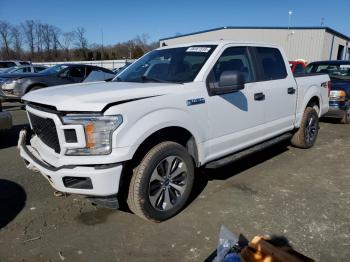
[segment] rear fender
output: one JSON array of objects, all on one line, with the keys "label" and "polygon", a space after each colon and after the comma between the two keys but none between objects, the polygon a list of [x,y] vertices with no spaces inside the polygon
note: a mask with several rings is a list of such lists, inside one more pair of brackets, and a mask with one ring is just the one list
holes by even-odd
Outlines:
[{"label": "rear fender", "polygon": [[317,97],[320,106],[319,117],[322,114],[321,109],[323,103],[321,98],[320,91],[318,86],[311,86],[303,96],[304,97],[302,103],[298,107],[296,115],[295,127],[298,128],[300,127],[301,122],[303,114],[307,106],[312,99],[312,98]]}]

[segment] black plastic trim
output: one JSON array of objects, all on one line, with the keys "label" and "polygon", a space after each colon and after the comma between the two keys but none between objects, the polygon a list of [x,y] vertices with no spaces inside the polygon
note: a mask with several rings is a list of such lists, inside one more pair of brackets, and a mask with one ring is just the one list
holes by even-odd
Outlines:
[{"label": "black plastic trim", "polygon": [[25,145],[21,145],[21,147],[26,153],[35,163],[44,168],[54,172],[63,169],[73,169],[77,167],[93,167],[97,170],[102,169],[107,169],[115,167],[121,164],[121,163],[102,164],[96,165],[65,165],[58,167],[54,167],[36,158]]},{"label": "black plastic trim", "polygon": [[280,143],[289,139],[292,137],[292,133],[288,132],[283,134],[267,140],[242,150],[228,155],[218,159],[210,162],[205,165],[205,168],[209,168],[209,169],[222,167],[223,166],[236,161],[251,154],[264,150],[264,149],[276,144]]}]

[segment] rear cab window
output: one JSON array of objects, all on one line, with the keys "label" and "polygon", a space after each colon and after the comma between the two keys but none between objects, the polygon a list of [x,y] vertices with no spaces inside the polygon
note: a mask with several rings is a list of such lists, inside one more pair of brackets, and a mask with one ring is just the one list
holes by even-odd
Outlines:
[{"label": "rear cab window", "polygon": [[260,81],[277,80],[286,78],[288,74],[287,73],[285,63],[282,56],[280,52],[277,48],[263,47],[255,47],[257,58],[257,59],[260,63]]}]

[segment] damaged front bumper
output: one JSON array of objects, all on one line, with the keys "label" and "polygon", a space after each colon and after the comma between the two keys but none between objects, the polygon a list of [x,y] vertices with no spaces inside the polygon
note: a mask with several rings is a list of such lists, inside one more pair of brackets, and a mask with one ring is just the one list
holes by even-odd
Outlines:
[{"label": "damaged front bumper", "polygon": [[[111,164],[90,166],[92,165],[84,166],[70,165],[58,167],[55,167],[47,163],[41,158],[39,153],[30,144],[27,130],[22,130],[20,133],[18,144],[20,155],[24,160],[28,169],[39,172],[43,175],[56,190],[71,194],[80,194],[93,197],[93,199],[98,199],[100,196],[102,200],[107,196],[114,196],[118,193],[119,185],[123,167],[122,164]],[[105,199],[111,199],[109,197]]]}]

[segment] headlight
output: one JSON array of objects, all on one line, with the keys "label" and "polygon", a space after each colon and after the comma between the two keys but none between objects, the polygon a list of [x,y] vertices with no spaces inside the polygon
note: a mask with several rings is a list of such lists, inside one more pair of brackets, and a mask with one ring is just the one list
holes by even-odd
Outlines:
[{"label": "headlight", "polygon": [[86,148],[79,148],[69,149],[66,151],[66,155],[106,155],[111,153],[112,147],[112,135],[113,131],[117,129],[117,127],[121,125],[123,121],[122,115],[111,116],[89,115],[81,116],[83,115],[67,115],[62,118],[64,124],[71,125],[83,125],[85,132],[86,144]]},{"label": "headlight", "polygon": [[330,93],[330,100],[333,101],[346,101],[346,92],[341,90],[332,90]]},{"label": "headlight", "polygon": [[3,85],[1,86],[3,90],[13,90],[15,86],[16,82],[16,80],[10,79],[12,80],[7,80],[1,84]]}]

